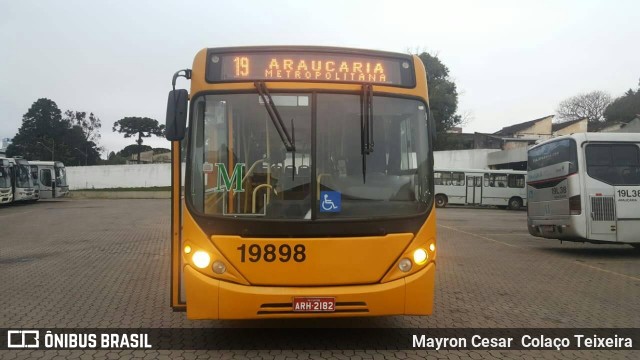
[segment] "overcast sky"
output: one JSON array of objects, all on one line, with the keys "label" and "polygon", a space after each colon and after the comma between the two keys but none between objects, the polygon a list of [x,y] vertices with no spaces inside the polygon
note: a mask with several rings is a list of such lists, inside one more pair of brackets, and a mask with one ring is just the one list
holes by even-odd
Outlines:
[{"label": "overcast sky", "polygon": [[[254,45],[320,45],[353,47],[401,52],[418,48],[436,54],[447,65],[460,93],[459,112],[471,116],[463,131],[495,132],[504,126],[552,114],[560,100],[578,93],[601,89],[619,97],[628,89],[637,87],[640,76],[640,1],[450,1],[273,1],[54,1],[0,0],[0,138],[13,137],[21,123],[22,116],[36,99],[44,97],[54,100],[62,111],[70,109],[95,113],[103,122],[101,145],[108,151],[117,151],[134,141],[111,131],[112,123],[126,116],[148,116],[163,123],[171,77],[176,70],[191,66],[194,55],[203,47]],[[158,138],[144,140],[148,145],[168,147],[168,142]],[[179,80],[179,87],[188,86],[184,80]]]}]

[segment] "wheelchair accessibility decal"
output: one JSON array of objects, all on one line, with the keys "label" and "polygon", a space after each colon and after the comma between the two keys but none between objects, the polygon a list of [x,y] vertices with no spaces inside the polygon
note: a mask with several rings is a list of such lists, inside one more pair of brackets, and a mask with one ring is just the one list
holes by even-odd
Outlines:
[{"label": "wheelchair accessibility decal", "polygon": [[321,191],[320,198],[321,198],[320,207],[320,212],[341,212],[341,193],[334,191]]}]

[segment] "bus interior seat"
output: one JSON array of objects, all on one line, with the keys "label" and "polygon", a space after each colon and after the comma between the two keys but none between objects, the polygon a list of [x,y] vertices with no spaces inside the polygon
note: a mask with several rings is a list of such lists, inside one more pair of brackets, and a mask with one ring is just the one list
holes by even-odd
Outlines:
[{"label": "bus interior seat", "polygon": [[294,166],[292,165],[286,165],[284,169],[284,176],[289,178],[293,176],[296,171]]},{"label": "bus interior seat", "polygon": [[304,177],[310,177],[311,173],[311,170],[309,166],[307,165],[300,165],[297,170],[299,176]]}]

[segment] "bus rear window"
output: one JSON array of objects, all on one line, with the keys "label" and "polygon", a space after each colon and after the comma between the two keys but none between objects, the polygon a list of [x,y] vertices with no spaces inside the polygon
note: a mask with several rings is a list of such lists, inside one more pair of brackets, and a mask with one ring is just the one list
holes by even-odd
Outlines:
[{"label": "bus rear window", "polygon": [[532,149],[528,153],[528,170],[530,171],[561,163],[568,161],[571,165],[568,173],[573,173],[577,171],[577,156],[575,140],[570,139],[564,139],[556,141],[550,142]]},{"label": "bus rear window", "polygon": [[591,177],[611,185],[640,185],[640,151],[637,145],[631,144],[591,144],[586,147],[585,153],[587,166],[587,174]]}]

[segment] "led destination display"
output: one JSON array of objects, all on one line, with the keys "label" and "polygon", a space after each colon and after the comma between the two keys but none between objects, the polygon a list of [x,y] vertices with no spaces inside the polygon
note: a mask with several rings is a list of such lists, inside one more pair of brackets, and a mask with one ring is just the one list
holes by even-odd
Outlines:
[{"label": "led destination display", "polygon": [[292,81],[365,83],[382,84],[396,86],[410,87],[414,85],[413,72],[413,65],[410,58],[396,58],[376,56],[314,52],[241,52],[236,53],[210,54],[207,65],[207,82],[266,81]]}]

